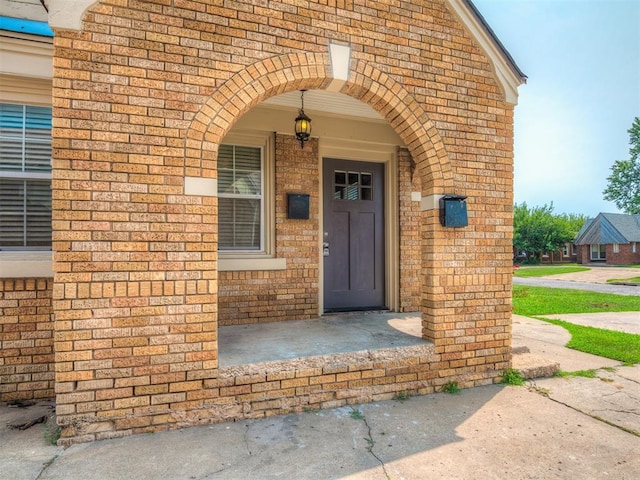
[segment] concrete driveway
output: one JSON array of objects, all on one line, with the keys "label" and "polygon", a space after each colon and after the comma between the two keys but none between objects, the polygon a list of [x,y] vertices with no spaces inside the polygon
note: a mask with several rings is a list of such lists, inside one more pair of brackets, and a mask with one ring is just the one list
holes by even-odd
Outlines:
[{"label": "concrete driveway", "polygon": [[548,276],[546,278],[564,281],[595,283],[607,283],[608,280],[617,279],[623,279],[636,277],[640,276],[640,268],[612,267],[599,267],[587,266],[591,269],[587,271],[561,274]]},{"label": "concrete driveway", "polygon": [[589,271],[560,274],[541,277],[513,277],[513,283],[519,285],[526,285],[547,287],[554,288],[565,288],[623,295],[640,296],[640,285],[619,285],[607,283],[608,279],[622,279],[640,276],[640,268],[608,267],[593,267],[589,266]]}]

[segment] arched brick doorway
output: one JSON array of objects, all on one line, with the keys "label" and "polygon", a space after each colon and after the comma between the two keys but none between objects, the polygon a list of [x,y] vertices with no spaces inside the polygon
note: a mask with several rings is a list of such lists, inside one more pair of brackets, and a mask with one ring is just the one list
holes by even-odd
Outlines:
[{"label": "arched brick doorway", "polygon": [[[194,177],[210,179],[210,193],[216,190],[216,162],[219,145],[236,122],[240,118],[255,106],[272,96],[290,91],[335,88],[330,54],[289,54],[256,63],[237,73],[215,92],[203,106],[194,119],[187,133],[186,144],[186,160]],[[437,195],[453,190],[453,176],[444,145],[435,127],[422,108],[403,87],[390,76],[359,60],[350,60],[349,79],[341,82],[340,92],[367,104],[379,112],[405,143],[420,177],[423,199],[434,199]],[[438,314],[433,302],[424,302],[424,335],[426,339],[437,342]],[[423,239],[433,237],[439,226],[437,222],[437,211],[433,207],[423,209]],[[424,283],[422,291],[423,297],[428,298],[434,293],[430,291],[429,283]],[[430,255],[431,247],[425,241],[426,257]],[[437,271],[430,271],[429,275],[437,275]]]}]

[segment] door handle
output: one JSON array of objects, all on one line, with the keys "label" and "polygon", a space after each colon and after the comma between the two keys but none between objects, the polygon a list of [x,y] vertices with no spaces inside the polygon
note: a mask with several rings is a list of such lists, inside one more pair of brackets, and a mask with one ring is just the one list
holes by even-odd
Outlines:
[{"label": "door handle", "polygon": [[330,253],[329,250],[329,242],[323,242],[323,256],[328,257]]}]

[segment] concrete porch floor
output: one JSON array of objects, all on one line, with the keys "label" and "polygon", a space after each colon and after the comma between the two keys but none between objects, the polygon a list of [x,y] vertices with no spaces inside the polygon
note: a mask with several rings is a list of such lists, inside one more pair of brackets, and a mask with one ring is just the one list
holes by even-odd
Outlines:
[{"label": "concrete porch floor", "polygon": [[326,315],[318,319],[228,326],[219,327],[219,364],[220,368],[266,362],[290,360],[325,355],[340,354],[393,348],[432,345],[421,338],[421,317],[419,312],[405,313],[383,312],[358,312],[352,313]]}]

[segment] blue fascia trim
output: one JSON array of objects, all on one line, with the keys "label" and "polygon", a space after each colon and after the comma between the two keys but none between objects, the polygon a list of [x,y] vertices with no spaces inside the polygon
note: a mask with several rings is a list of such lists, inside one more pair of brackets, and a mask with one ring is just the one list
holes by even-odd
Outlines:
[{"label": "blue fascia trim", "polygon": [[50,37],[54,36],[53,32],[47,23],[38,21],[1,16],[0,17],[0,30],[3,30],[15,32],[40,36]]}]

